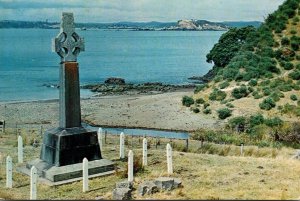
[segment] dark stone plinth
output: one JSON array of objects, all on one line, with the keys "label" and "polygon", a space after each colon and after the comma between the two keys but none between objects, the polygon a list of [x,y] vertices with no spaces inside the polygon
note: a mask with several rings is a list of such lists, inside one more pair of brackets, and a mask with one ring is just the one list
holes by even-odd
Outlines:
[{"label": "dark stone plinth", "polygon": [[65,128],[67,129],[59,128],[51,129],[46,131],[43,137],[43,142],[42,146],[40,159],[44,161],[51,166],[62,166],[69,165],[77,163],[82,163],[83,158],[87,158],[89,162],[90,161],[102,159],[96,131],[92,131],[81,127],[75,128]]}]

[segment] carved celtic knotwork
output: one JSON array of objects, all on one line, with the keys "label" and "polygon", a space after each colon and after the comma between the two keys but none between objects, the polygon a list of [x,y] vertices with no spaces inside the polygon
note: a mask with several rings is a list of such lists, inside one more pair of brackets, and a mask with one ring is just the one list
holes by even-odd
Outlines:
[{"label": "carved celtic knotwork", "polygon": [[52,50],[58,54],[61,58],[63,62],[72,61],[77,61],[77,57],[80,52],[85,50],[84,41],[84,39],[79,36],[75,31],[75,29],[73,13],[69,13],[63,12],[62,15],[62,20],[61,25],[60,32],[52,41]]}]

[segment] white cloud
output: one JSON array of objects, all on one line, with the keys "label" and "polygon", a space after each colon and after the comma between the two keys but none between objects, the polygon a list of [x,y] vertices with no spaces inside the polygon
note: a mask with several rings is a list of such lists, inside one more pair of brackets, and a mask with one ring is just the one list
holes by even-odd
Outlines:
[{"label": "white cloud", "polygon": [[31,20],[41,20],[60,21],[60,16],[62,11],[69,11],[74,12],[75,20],[79,22],[105,22],[128,21],[176,21],[180,19],[205,19],[215,21],[244,20],[258,20],[262,21],[264,17],[275,10],[284,0],[253,0],[249,1],[243,0],[85,0],[70,0],[66,1],[56,0],[49,0],[45,1],[37,0],[0,0],[0,19]]}]

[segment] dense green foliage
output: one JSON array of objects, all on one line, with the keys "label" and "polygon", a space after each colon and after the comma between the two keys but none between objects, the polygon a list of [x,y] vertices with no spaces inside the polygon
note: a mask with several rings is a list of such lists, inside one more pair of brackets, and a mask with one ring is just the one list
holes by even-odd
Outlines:
[{"label": "dense green foliage", "polygon": [[244,98],[242,97],[247,97],[249,93],[249,92],[246,86],[242,86],[239,88],[235,88],[232,92],[232,96],[237,99]]},{"label": "dense green foliage", "polygon": [[194,105],[194,101],[193,98],[188,96],[184,96],[182,99],[182,104],[185,106],[190,107],[193,103]]},{"label": "dense green foliage", "polygon": [[227,95],[226,93],[220,90],[216,89],[214,89],[212,93],[209,95],[209,99],[213,101],[221,101],[225,99]]},{"label": "dense green foliage", "polygon": [[268,97],[269,98],[264,99],[262,103],[259,104],[260,108],[264,110],[270,110],[276,106],[276,104],[274,100],[272,98]]},{"label": "dense green foliage", "polygon": [[218,117],[221,119],[225,119],[231,116],[232,112],[231,110],[227,108],[225,108],[217,110],[218,114]]}]

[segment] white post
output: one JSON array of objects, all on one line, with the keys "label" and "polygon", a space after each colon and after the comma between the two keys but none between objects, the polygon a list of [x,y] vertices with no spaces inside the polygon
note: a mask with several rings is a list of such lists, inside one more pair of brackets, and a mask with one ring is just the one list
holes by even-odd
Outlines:
[{"label": "white post", "polygon": [[8,188],[12,188],[12,158],[9,156],[7,156],[6,163],[6,187]]},{"label": "white post", "polygon": [[97,133],[99,146],[100,146],[100,150],[102,151],[103,149],[103,145],[102,140],[103,142],[102,138],[103,140],[103,133],[102,128],[99,128]]},{"label": "white post", "polygon": [[128,182],[133,182],[133,153],[131,149],[128,154]]},{"label": "white post", "polygon": [[147,140],[145,137],[143,140],[143,166],[147,166]]},{"label": "white post", "polygon": [[120,159],[121,159],[125,158],[125,145],[124,147],[125,141],[125,137],[123,132],[121,132],[120,137]]},{"label": "white post", "polygon": [[85,157],[83,160],[83,192],[85,192],[89,190],[88,181],[88,161]]},{"label": "white post", "polygon": [[18,163],[23,163],[23,141],[21,136],[19,136],[18,139]]},{"label": "white post", "polygon": [[172,159],[172,149],[169,143],[168,143],[166,148],[167,150],[167,163],[168,173],[169,175],[173,174],[173,170]]},{"label": "white post", "polygon": [[35,166],[32,166],[31,170],[30,185],[30,200],[36,200],[37,198],[37,168],[36,170]]},{"label": "white post", "polygon": [[240,153],[241,151],[241,156],[243,156],[243,149],[244,145],[242,144],[241,143]]}]

